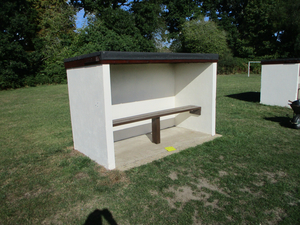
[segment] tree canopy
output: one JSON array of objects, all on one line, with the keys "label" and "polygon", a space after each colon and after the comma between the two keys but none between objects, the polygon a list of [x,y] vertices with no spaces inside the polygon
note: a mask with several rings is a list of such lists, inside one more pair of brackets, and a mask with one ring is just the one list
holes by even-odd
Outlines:
[{"label": "tree canopy", "polygon": [[[194,0],[133,0],[129,1],[121,0],[3,0],[0,10],[0,89],[20,87],[26,85],[33,85],[41,83],[59,83],[66,82],[66,76],[63,64],[63,59],[81,54],[104,50],[123,51],[158,51],[162,48],[169,51],[186,52],[219,53],[222,57],[228,56],[232,62],[237,57],[248,59],[259,59],[289,57],[300,57],[300,1],[288,0],[206,0],[202,1]],[[75,16],[79,9],[84,9],[88,20],[87,27],[76,29]],[[169,48],[166,41],[172,44]],[[228,58],[224,61],[228,62]]]},{"label": "tree canopy", "polygon": [[226,35],[225,31],[219,29],[216,24],[212,21],[204,21],[204,17],[198,17],[200,18],[189,21],[187,21],[183,24],[182,33],[182,47],[181,51],[185,52],[198,53],[214,53],[222,55],[228,53],[229,49],[226,40]]},{"label": "tree canopy", "polygon": [[27,76],[34,72],[34,67],[38,67],[40,57],[35,50],[37,49],[39,40],[37,35],[38,27],[35,21],[36,12],[31,3],[25,0],[20,0],[12,1],[6,0],[2,2],[0,13],[0,30],[0,87],[1,89],[9,87],[13,87],[13,88],[22,86]]}]

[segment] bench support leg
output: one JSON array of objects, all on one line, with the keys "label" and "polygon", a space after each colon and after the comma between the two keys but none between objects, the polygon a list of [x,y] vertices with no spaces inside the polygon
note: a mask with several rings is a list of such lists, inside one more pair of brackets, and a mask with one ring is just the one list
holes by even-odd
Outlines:
[{"label": "bench support leg", "polygon": [[160,142],[160,117],[155,117],[157,118],[152,118],[152,142],[156,144],[159,144]]}]

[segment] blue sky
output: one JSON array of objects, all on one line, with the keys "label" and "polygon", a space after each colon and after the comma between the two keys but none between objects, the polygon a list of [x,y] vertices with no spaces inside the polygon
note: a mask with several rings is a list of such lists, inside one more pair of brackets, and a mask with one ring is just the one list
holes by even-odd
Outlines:
[{"label": "blue sky", "polygon": [[87,20],[87,19],[83,17],[84,15],[84,9],[83,9],[79,11],[76,16],[76,26],[77,28],[81,28],[83,27]]}]

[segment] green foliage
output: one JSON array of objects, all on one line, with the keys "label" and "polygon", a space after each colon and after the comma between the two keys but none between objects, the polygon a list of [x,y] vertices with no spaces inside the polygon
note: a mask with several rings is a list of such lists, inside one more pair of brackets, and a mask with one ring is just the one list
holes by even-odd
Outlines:
[{"label": "green foliage", "polygon": [[169,35],[170,40],[171,39],[177,39],[182,29],[183,24],[188,20],[192,20],[194,18],[198,18],[201,12],[201,9],[198,2],[194,0],[179,0],[173,1],[163,0],[161,5],[162,9],[162,13],[161,13],[165,21]]},{"label": "green foliage", "polygon": [[71,3],[75,6],[80,8],[83,7],[85,11],[93,14],[96,13],[98,13],[102,15],[107,13],[107,9],[112,9],[114,10],[119,8],[127,2],[126,0],[70,0]]},{"label": "green foliage", "polygon": [[132,2],[130,9],[130,14],[131,12],[134,18],[135,26],[140,32],[142,36],[146,38],[146,40],[153,40],[155,33],[156,33],[162,28],[166,29],[165,28],[164,22],[162,17],[161,14],[161,8],[160,1],[154,0],[145,0],[141,1],[136,1]]},{"label": "green foliage", "polygon": [[161,9],[161,15],[165,22],[165,33],[169,42],[171,43],[170,50],[177,52],[184,51],[183,46],[183,42],[181,33],[183,28],[186,21],[189,21],[199,17],[202,13],[199,1],[191,0],[180,0],[172,1],[162,0]]},{"label": "green foliage", "polygon": [[[155,49],[154,43],[151,41],[147,41],[142,37],[137,28],[133,26],[130,22],[126,23],[126,21],[130,21],[131,15],[127,12],[119,10],[122,15],[123,13],[122,19],[112,17],[113,21],[110,22],[112,25],[114,21],[116,25],[115,29],[110,29],[105,22],[97,18],[89,18],[89,25],[83,29],[79,30],[78,36],[74,43],[74,47],[78,48],[76,54],[86,54],[98,51],[154,51]],[[116,29],[119,25],[122,29]]]},{"label": "green foliage", "polygon": [[98,51],[110,50],[112,51],[116,50],[125,51],[130,49],[135,46],[130,37],[130,36],[116,34],[114,31],[108,29],[104,26],[102,21],[98,20],[90,23],[89,26],[81,30],[80,31],[77,44],[79,48],[77,53],[80,55],[82,54],[86,54]]},{"label": "green foliage", "polygon": [[[135,1],[131,3],[125,4],[127,2],[123,0],[112,0],[108,1],[98,0],[94,1],[88,0],[79,2],[73,1],[75,4],[77,3],[83,7],[90,15],[88,27],[80,31],[80,39],[82,42],[77,43],[83,47],[79,51],[79,53],[89,53],[102,50],[127,51],[142,51],[147,52],[152,51],[156,51],[155,46],[155,42],[153,36],[159,25],[159,21],[160,5],[153,1]],[[125,6],[129,7],[128,10],[122,9],[121,6]]]},{"label": "green foliage", "polygon": [[259,56],[272,55],[276,55],[277,51],[278,51],[276,47],[277,37],[274,35],[276,31],[274,20],[274,15],[272,14],[276,8],[277,5],[275,0],[259,1],[261,0],[250,0],[244,9],[242,18],[240,20],[238,27],[239,33],[239,37],[236,43],[235,50],[238,56],[242,57],[253,58]]},{"label": "green foliage", "polygon": [[63,64],[63,59],[71,56],[72,54],[70,47],[74,38],[75,10],[72,6],[68,4],[63,0],[56,1],[48,0],[44,1],[22,0],[7,2],[6,0],[0,11],[3,22],[1,20],[0,49],[1,53],[0,60],[0,89],[13,88],[21,87],[26,85],[33,86],[37,84],[54,83],[66,83],[66,73]]},{"label": "green foliage", "polygon": [[300,7],[300,1],[286,0],[287,1],[279,0],[278,6],[274,13],[277,19],[278,28],[276,34],[278,39],[280,43],[279,47],[280,49],[280,54],[286,57],[300,57],[300,13],[299,15]]},{"label": "green foliage", "polygon": [[195,53],[214,53],[219,54],[218,70],[218,74],[224,74],[247,73],[247,68],[248,60],[241,58],[233,57],[232,53],[231,53],[226,40],[226,35],[225,31],[221,30],[213,21],[204,21],[203,17],[189,21],[186,21],[183,25],[181,36],[181,41],[173,42],[173,48],[176,48],[177,51]]},{"label": "green foliage", "polygon": [[227,39],[230,48],[236,56],[244,58],[253,58],[268,55],[271,57],[278,57],[278,46],[279,44],[277,38],[274,34],[276,33],[278,28],[277,25],[276,18],[281,16],[275,14],[276,9],[278,6],[278,0],[269,0],[265,1],[257,0],[232,0],[228,1],[223,0],[219,1],[210,1],[204,2],[203,7],[213,21],[214,21],[227,32]]},{"label": "green foliage", "polygon": [[[154,41],[146,36],[144,31],[141,32],[135,23],[135,18],[134,14],[119,8],[115,9],[107,9],[106,13],[98,16],[96,20],[100,20],[106,28],[110,31],[114,33],[118,36],[116,44],[118,45],[118,43],[121,42],[119,45],[124,46],[122,45],[131,46],[124,51],[142,51],[147,52],[155,51]],[[115,47],[115,50],[123,51],[120,47]],[[151,36],[150,32],[148,36]],[[107,41],[112,41],[108,39]]]},{"label": "green foliage", "polygon": [[64,59],[72,56],[73,54],[71,46],[76,34],[74,31],[75,29],[75,14],[76,12],[73,6],[68,4],[64,1],[57,1],[53,2],[49,1],[45,1],[42,6],[44,10],[40,20],[40,29],[39,36],[43,42],[43,46],[41,50],[41,54],[43,55],[43,60],[42,58],[43,65],[42,69],[36,77],[36,83],[66,83],[66,73],[63,62]]},{"label": "green foliage", "polygon": [[202,7],[205,12],[206,15],[213,21],[222,29],[226,31],[227,35],[227,40],[229,47],[233,52],[235,55],[235,44],[239,34],[238,29],[238,23],[241,16],[246,3],[246,0],[221,0],[217,1],[211,0],[206,0],[205,2],[204,0]]},{"label": "green foliage", "polygon": [[204,17],[197,19],[185,22],[183,25],[182,34],[182,52],[201,53],[214,53],[222,55],[223,54],[227,54],[230,52],[226,41],[226,36],[225,31],[219,30],[217,26],[214,22],[210,21],[204,21]]},{"label": "green foliage", "polygon": [[39,65],[40,56],[37,50],[39,42],[39,40],[36,34],[38,28],[34,20],[36,13],[31,4],[31,3],[25,0],[10,1],[6,0],[2,2],[0,10],[0,85],[0,89],[15,88],[23,86],[26,81],[26,77],[34,71]]},{"label": "green foliage", "polygon": [[232,54],[225,54],[219,59],[218,63],[217,72],[219,74],[230,74],[243,73],[247,73],[248,61],[249,60],[241,58],[235,57],[233,57]]},{"label": "green foliage", "polygon": [[[174,1],[160,0],[136,0],[132,1],[120,0],[17,0],[13,1],[3,0],[0,11],[0,89],[14,88],[49,83],[66,83],[66,74],[63,63],[63,59],[70,57],[102,50],[121,51],[141,51],[145,52],[164,51],[214,53],[221,54],[218,68],[219,73],[233,73],[245,70],[242,58],[251,60],[287,57],[300,57],[300,1],[288,0],[220,0],[216,1],[212,0],[199,1],[195,0],[178,0]],[[75,17],[76,11],[83,8],[90,20],[86,27],[75,32]],[[205,22],[200,16],[209,16],[209,21]],[[170,48],[166,47],[166,39],[171,43]]]}]

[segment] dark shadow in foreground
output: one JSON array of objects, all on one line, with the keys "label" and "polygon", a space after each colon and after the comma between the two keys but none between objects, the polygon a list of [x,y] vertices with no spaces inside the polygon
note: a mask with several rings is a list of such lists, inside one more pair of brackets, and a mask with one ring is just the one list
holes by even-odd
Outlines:
[{"label": "dark shadow in foreground", "polygon": [[226,97],[234,98],[239,100],[251,102],[260,102],[260,92],[245,92],[243,93],[227,95]]},{"label": "dark shadow in foreground", "polygon": [[102,210],[96,209],[94,212],[90,213],[85,222],[84,225],[102,225],[102,217],[111,225],[117,225],[117,223],[114,219],[111,213],[108,209],[104,209]]},{"label": "dark shadow in foreground", "polygon": [[276,122],[280,124],[280,126],[289,128],[293,128],[291,122],[290,123],[291,119],[292,118],[286,117],[265,117],[264,119],[268,120],[269,121]]}]

